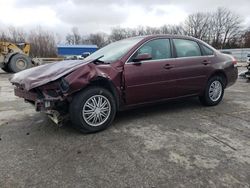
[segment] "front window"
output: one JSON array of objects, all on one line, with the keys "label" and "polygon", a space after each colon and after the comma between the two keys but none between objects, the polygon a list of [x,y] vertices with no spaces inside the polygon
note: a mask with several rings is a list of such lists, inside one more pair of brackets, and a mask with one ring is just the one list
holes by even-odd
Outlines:
[{"label": "front window", "polygon": [[138,50],[133,56],[130,61],[134,61],[133,60],[137,55],[146,53],[151,55],[152,56],[152,60],[156,60],[165,59],[171,58],[171,52],[170,43],[169,39],[156,39],[148,42],[138,49]]},{"label": "front window", "polygon": [[84,60],[92,60],[100,57],[103,56],[100,60],[106,62],[111,62],[115,61],[119,59],[123,56],[134,46],[140,41],[144,38],[142,37],[138,37],[134,38],[131,38],[118,41],[110,44],[100,49],[89,56]]}]

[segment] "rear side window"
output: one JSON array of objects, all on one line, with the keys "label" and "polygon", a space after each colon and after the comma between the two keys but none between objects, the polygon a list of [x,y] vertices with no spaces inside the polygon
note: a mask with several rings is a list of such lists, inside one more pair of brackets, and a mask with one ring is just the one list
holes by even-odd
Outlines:
[{"label": "rear side window", "polygon": [[173,40],[175,47],[177,55],[177,57],[186,57],[201,56],[201,51],[199,46],[197,42],[189,40],[181,39],[173,39]]},{"label": "rear side window", "polygon": [[202,45],[203,51],[203,55],[208,56],[209,55],[213,55],[214,54],[213,50],[204,45]]}]

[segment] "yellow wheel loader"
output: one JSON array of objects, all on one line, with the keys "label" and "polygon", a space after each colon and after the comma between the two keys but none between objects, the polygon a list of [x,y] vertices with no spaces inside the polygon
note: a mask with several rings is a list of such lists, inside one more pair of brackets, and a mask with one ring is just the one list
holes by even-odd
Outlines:
[{"label": "yellow wheel loader", "polygon": [[13,72],[14,73],[27,69],[33,66],[33,64],[32,60],[29,56],[30,48],[30,44],[26,43],[15,44],[10,42],[1,42],[0,40],[0,68],[9,73]]}]

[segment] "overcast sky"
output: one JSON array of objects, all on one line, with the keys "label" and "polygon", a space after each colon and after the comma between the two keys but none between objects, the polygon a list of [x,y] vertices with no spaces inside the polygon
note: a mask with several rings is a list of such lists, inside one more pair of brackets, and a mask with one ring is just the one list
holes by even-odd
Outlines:
[{"label": "overcast sky", "polygon": [[229,0],[157,0],[0,0],[1,13],[0,22],[0,30],[3,30],[5,27],[10,25],[19,27],[28,30],[40,26],[57,33],[64,35],[70,31],[72,27],[78,27],[80,32],[84,34],[100,32],[110,32],[111,28],[118,26],[123,27],[135,27],[140,25],[145,26],[160,26],[166,24],[178,24],[184,21],[188,14],[194,13],[200,11],[212,11],[219,7],[225,7],[242,16],[246,27],[250,27],[250,0],[237,0],[235,1]]}]

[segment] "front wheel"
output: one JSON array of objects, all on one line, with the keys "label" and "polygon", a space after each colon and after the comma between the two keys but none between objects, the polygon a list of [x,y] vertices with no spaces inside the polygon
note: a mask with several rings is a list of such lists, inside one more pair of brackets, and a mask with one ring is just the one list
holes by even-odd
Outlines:
[{"label": "front wheel", "polygon": [[220,76],[215,76],[209,79],[206,87],[204,92],[202,96],[199,97],[200,100],[203,105],[209,106],[213,106],[219,104],[223,97],[224,93],[225,84],[224,83],[224,79]]},{"label": "front wheel", "polygon": [[99,87],[90,87],[75,95],[70,105],[70,118],[74,126],[82,132],[87,133],[91,133],[100,131],[105,129],[110,126],[114,119],[116,112],[116,103],[112,94],[106,89]]}]

